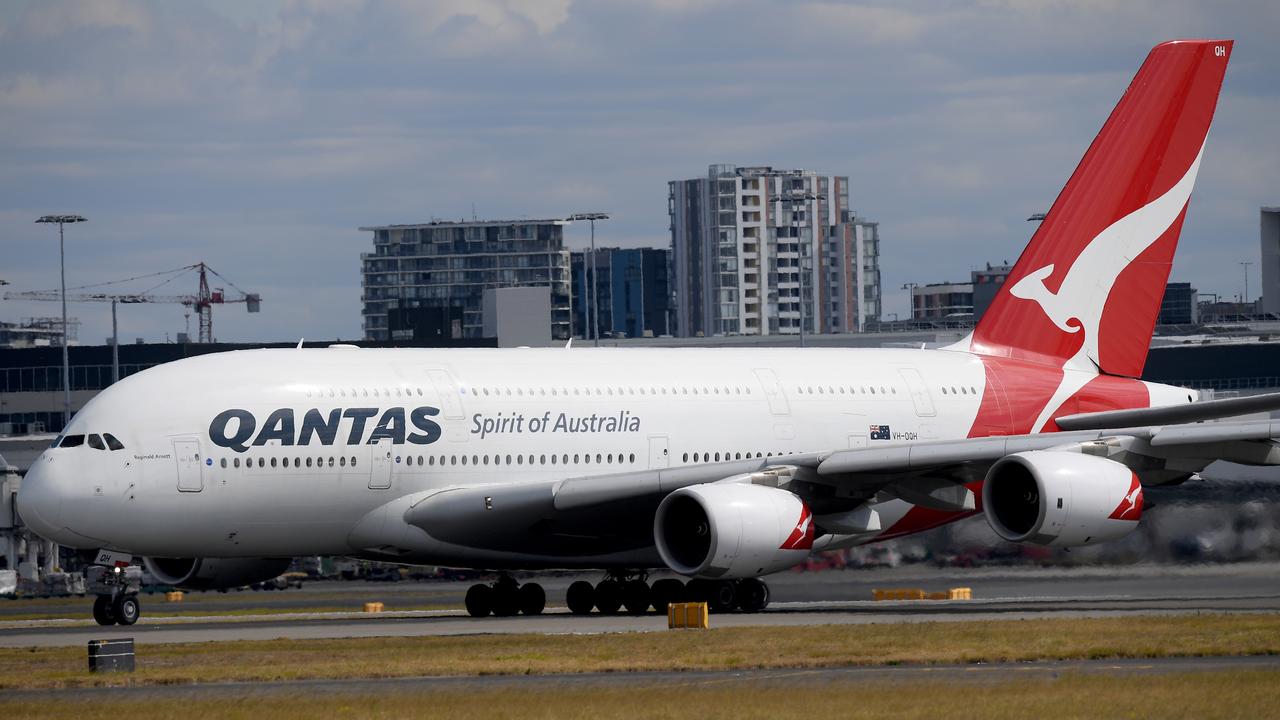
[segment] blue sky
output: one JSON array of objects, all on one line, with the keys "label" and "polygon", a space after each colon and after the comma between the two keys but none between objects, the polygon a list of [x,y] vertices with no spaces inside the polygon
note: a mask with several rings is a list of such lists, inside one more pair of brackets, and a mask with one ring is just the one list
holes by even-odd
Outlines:
[{"label": "blue sky", "polygon": [[[866,2],[472,0],[435,2],[161,2],[50,0],[0,5],[0,276],[15,290],[57,287],[56,231],[31,221],[48,212],[78,212],[91,221],[68,229],[68,285],[78,286],[206,261],[242,288],[263,294],[263,313],[248,316],[240,305],[215,309],[215,334],[226,342],[360,337],[359,254],[371,245],[357,226],[466,217],[546,217],[597,209],[616,215],[597,232],[604,244],[667,245],[666,181],[703,174],[710,163],[798,167],[851,176],[851,204],[881,225],[886,312],[906,312],[905,282],[958,280],[977,264],[1016,258],[1033,227],[1024,218],[1048,207],[1152,44],[1174,37],[1228,37],[1237,41],[1172,277],[1229,297],[1242,292],[1242,262],[1258,258],[1258,206],[1280,204],[1280,43],[1280,6],[1273,2]],[[182,307],[158,305],[122,308],[121,336],[158,340],[185,329]],[[77,305],[83,343],[100,343],[110,333],[107,305]],[[0,302],[0,319],[57,314],[55,303]],[[584,224],[567,230],[572,246],[586,244]],[[1255,263],[1249,291],[1261,283]]]}]

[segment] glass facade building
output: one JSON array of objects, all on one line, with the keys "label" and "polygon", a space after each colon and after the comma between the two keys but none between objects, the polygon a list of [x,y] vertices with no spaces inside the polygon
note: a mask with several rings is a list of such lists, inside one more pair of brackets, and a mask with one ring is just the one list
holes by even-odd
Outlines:
[{"label": "glass facade building", "polygon": [[[594,266],[597,273],[594,301],[599,307],[590,313],[599,319],[599,337],[632,337],[670,335],[671,297],[669,274],[670,251],[658,248],[596,248]],[[586,339],[591,337],[586,333],[591,321],[586,300],[591,291],[591,276],[586,270],[591,263],[591,251],[573,251],[572,256],[572,298],[574,335]]]}]

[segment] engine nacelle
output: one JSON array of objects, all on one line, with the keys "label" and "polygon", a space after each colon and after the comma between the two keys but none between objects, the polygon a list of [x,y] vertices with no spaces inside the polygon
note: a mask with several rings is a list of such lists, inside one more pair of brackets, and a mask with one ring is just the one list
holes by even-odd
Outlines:
[{"label": "engine nacelle", "polygon": [[993,465],[987,474],[982,491],[983,509],[991,528],[1004,540],[1056,547],[1082,546],[1124,537],[1136,528],[1143,508],[1142,486],[1136,474],[1122,464],[1100,457],[1060,451],[1028,451],[1007,456]]},{"label": "engine nacelle", "polygon": [[211,590],[232,588],[272,579],[286,571],[291,562],[290,558],[157,558],[147,557],[143,559],[145,567],[160,583],[191,590]]},{"label": "engine nacelle", "polygon": [[677,490],[666,496],[657,509],[654,526],[656,547],[667,566],[682,575],[718,578],[736,578],[753,577],[788,568],[804,560],[812,551],[814,536],[812,513],[805,503],[792,493],[772,487],[747,484],[699,484]]}]

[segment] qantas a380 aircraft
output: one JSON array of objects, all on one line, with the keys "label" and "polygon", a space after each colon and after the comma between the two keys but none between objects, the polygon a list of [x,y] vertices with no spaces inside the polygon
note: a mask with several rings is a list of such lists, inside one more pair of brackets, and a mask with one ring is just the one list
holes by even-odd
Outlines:
[{"label": "qantas a380 aircraft", "polygon": [[[574,583],[565,599],[572,612],[640,612],[685,597],[707,598],[715,609],[761,610],[769,590],[758,577],[796,565],[811,554],[915,533],[980,513],[1006,540],[1052,546],[1087,545],[1125,536],[1140,522],[1144,486],[1180,483],[1216,459],[1256,465],[1280,464],[1280,422],[1200,422],[1280,407],[1277,395],[1199,402],[1198,392],[1138,380],[1233,43],[1195,40],[1164,43],[1152,50],[971,336],[947,349],[273,349],[206,355],[148,369],[111,386],[88,403],[29,471],[17,499],[22,518],[45,538],[106,557],[138,555],[162,582],[189,588],[231,587],[276,576],[295,555],[331,555],[502,571],[559,568],[600,569],[603,581]],[[466,604],[473,615],[541,613],[546,596],[536,583],[519,584],[504,573],[496,583],[471,587]],[[123,590],[99,597],[94,615],[103,623],[132,623],[138,615],[137,597]],[[690,580],[646,581],[653,569],[668,569]]]}]

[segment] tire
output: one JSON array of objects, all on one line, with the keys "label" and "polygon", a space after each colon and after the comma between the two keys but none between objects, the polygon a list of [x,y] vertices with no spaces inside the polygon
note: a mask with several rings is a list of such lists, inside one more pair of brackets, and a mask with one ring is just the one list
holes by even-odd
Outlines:
[{"label": "tire", "polygon": [[623,594],[622,584],[613,580],[603,580],[595,586],[595,605],[601,614],[608,615],[615,615],[622,606]]},{"label": "tire", "polygon": [[687,602],[709,602],[711,598],[714,582],[704,579],[696,578],[689,581],[685,587],[685,597]]},{"label": "tire", "polygon": [[500,581],[493,586],[491,591],[492,605],[492,611],[495,617],[509,617],[517,615],[521,609],[521,601],[520,586],[513,581]]},{"label": "tire", "polygon": [[112,611],[117,623],[122,626],[130,626],[137,622],[140,616],[140,604],[136,595],[131,594],[116,596],[112,606]]},{"label": "tire", "polygon": [[710,612],[719,613],[727,613],[734,609],[736,602],[736,587],[733,581],[722,580],[713,582],[710,587],[710,592],[707,600]]},{"label": "tire", "polygon": [[518,593],[520,611],[526,615],[538,615],[542,613],[545,607],[546,597],[544,589],[538,583],[527,583],[520,586]]},{"label": "tire", "polygon": [[107,626],[114,625],[116,622],[112,604],[112,597],[108,595],[98,595],[95,599],[93,606],[93,616],[96,622],[100,625]]},{"label": "tire", "polygon": [[623,605],[629,614],[636,615],[641,615],[647,612],[650,606],[650,598],[651,594],[650,587],[645,582],[637,580],[625,583],[622,587],[622,597]]},{"label": "tire", "polygon": [[492,590],[487,585],[475,584],[468,589],[465,599],[465,605],[468,613],[471,617],[480,618],[487,617],[493,610]]},{"label": "tire", "polygon": [[658,614],[666,614],[671,603],[684,602],[685,592],[685,586],[683,582],[674,578],[666,578],[655,581],[651,588],[650,597],[653,607]]},{"label": "tire", "polygon": [[566,594],[566,604],[571,613],[578,615],[587,615],[593,610],[595,603],[595,588],[587,581],[575,581],[568,588]]},{"label": "tire", "polygon": [[768,585],[757,578],[747,578],[739,582],[737,588],[737,599],[738,607],[742,612],[751,613],[761,612],[769,603],[770,595]]}]

